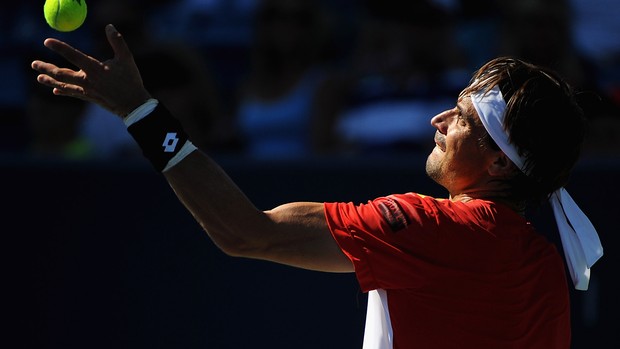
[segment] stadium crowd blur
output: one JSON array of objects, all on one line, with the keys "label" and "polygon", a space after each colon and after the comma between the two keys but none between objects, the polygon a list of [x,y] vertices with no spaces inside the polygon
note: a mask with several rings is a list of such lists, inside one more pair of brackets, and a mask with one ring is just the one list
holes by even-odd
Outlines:
[{"label": "stadium crowd blur", "polygon": [[0,14],[0,73],[5,83],[0,85],[0,154],[44,159],[107,160],[140,158],[139,152],[118,118],[111,117],[106,110],[73,99],[53,96],[48,89],[38,86],[28,64],[36,57],[62,63],[42,47],[44,37],[58,37],[101,59],[112,55],[104,37],[103,24],[112,23],[123,33],[133,51],[148,89],[181,119],[194,142],[216,156],[244,156],[260,159],[287,159],[314,156],[345,156],[426,152],[434,145],[429,119],[438,112],[453,106],[458,93],[468,82],[471,73],[490,57],[512,55],[556,69],[580,90],[591,124],[584,156],[620,156],[620,20],[620,2],[613,0],[429,0],[425,1],[359,0],[90,0],[86,24],[75,32],[61,33],[51,30],[43,20],[42,2],[8,2]]}]

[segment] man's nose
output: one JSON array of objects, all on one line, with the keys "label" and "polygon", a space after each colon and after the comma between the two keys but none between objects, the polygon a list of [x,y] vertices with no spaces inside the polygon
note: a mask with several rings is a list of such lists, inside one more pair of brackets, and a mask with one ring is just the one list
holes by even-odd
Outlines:
[{"label": "man's nose", "polygon": [[432,118],[430,122],[432,126],[436,128],[440,133],[445,134],[446,134],[447,130],[448,120],[450,119],[451,111],[452,110],[446,110],[436,115]]}]

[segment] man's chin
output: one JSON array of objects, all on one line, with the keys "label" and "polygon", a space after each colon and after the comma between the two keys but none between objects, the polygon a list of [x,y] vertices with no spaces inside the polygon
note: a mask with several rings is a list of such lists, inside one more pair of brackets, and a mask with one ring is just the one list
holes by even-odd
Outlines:
[{"label": "man's chin", "polygon": [[437,161],[433,157],[433,153],[431,153],[427,158],[425,169],[427,176],[434,180],[436,182],[438,182],[439,176],[439,167]]}]

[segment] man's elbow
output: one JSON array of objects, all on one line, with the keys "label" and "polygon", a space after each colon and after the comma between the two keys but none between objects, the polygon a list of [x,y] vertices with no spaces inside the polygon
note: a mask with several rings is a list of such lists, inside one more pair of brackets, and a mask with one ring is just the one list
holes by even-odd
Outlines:
[{"label": "man's elbow", "polygon": [[260,251],[264,249],[258,244],[260,243],[245,237],[240,237],[223,234],[215,234],[205,229],[206,232],[217,247],[225,254],[232,257],[236,257],[255,258],[260,255]]},{"label": "man's elbow", "polygon": [[284,234],[280,233],[276,233],[279,229],[278,224],[268,212],[259,212],[259,215],[241,217],[232,221],[215,221],[211,220],[209,224],[201,224],[204,230],[220,250],[228,256],[261,259],[269,259],[271,254],[281,246],[281,238]]}]

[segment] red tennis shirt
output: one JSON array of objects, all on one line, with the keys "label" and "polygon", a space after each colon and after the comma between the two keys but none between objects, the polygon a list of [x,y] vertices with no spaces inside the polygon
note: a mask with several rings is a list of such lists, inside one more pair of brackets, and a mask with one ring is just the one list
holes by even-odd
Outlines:
[{"label": "red tennis shirt", "polygon": [[369,293],[364,349],[467,348],[565,349],[570,347],[570,310],[568,288],[563,261],[555,246],[535,231],[528,221],[506,206],[483,200],[457,202],[410,193],[384,197],[359,205],[348,203],[325,203],[325,213],[329,227],[338,244],[353,263],[362,290]]}]

